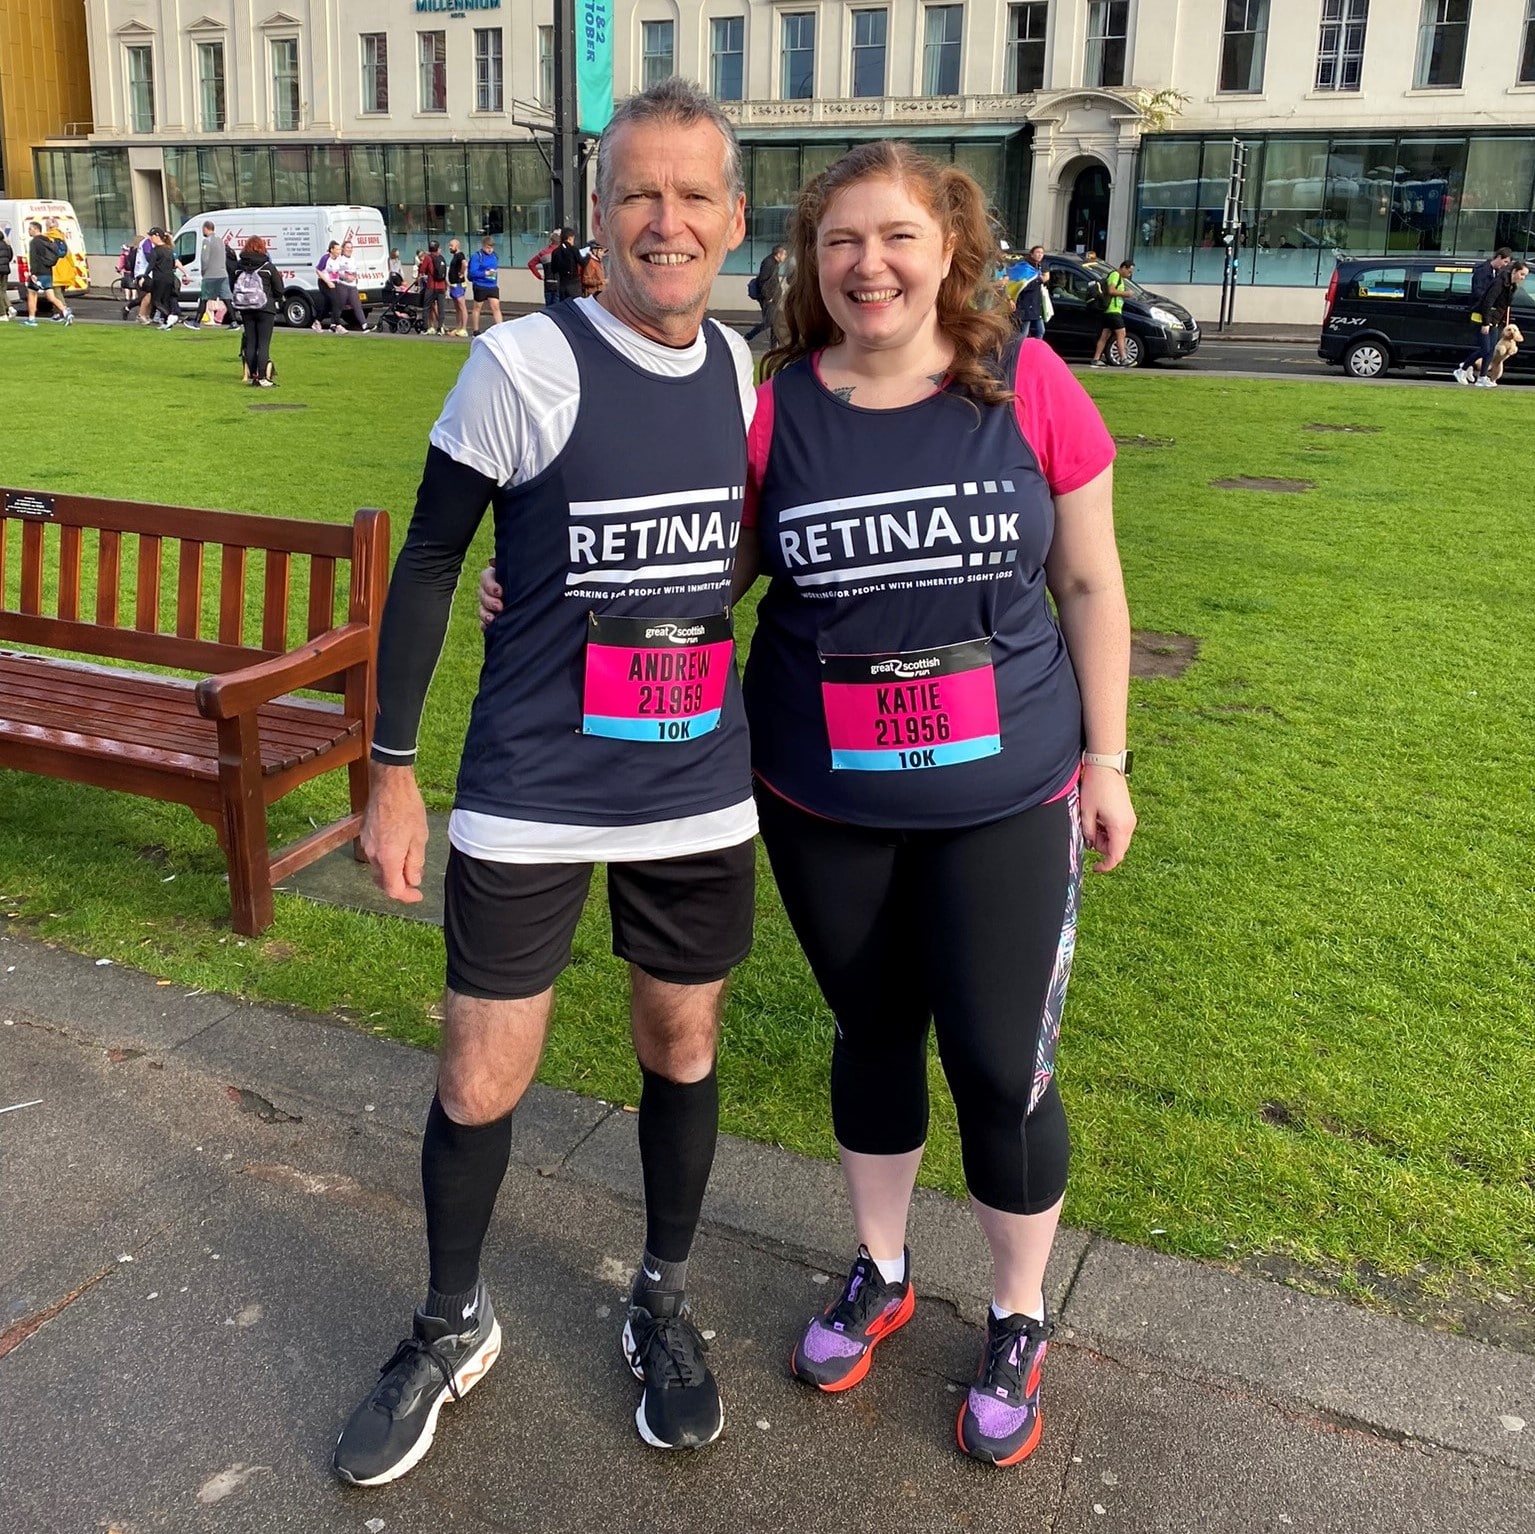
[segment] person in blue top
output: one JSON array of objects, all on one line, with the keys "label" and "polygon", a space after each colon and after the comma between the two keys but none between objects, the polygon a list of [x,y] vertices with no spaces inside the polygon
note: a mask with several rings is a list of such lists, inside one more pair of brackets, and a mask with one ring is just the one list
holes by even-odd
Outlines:
[{"label": "person in blue top", "polygon": [[471,335],[478,334],[482,307],[488,303],[493,325],[503,322],[499,296],[497,255],[493,238],[488,234],[482,239],[481,248],[469,258],[468,271],[473,301],[471,321],[469,327]]}]

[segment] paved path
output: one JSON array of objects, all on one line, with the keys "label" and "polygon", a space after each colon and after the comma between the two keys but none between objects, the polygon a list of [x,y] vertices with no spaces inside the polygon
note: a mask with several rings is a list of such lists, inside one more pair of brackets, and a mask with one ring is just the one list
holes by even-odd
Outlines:
[{"label": "paved path", "polygon": [[430,1057],[318,1019],[162,985],[133,972],[0,933],[0,1109],[0,1150],[0,1529],[6,1534],[388,1531],[766,1530],[1349,1531],[1528,1534],[1535,1528],[1535,1358],[1429,1332],[1264,1282],[1067,1232],[1049,1283],[1064,1329],[1047,1367],[1045,1442],[1024,1468],[997,1473],[961,1458],[951,1442],[958,1397],[978,1355],[985,1258],[966,1211],[938,1195],[920,1196],[914,1224],[919,1313],[856,1393],[828,1400],[792,1384],[783,1363],[795,1330],[832,1292],[850,1240],[835,1168],[742,1141],[724,1140],[694,1264],[696,1300],[727,1400],[726,1436],[700,1455],[666,1456],[641,1446],[630,1423],[636,1392],[616,1347],[625,1277],[642,1235],[633,1115],[603,1103],[537,1088],[525,1103],[485,1265],[508,1341],[498,1366],[464,1403],[447,1409],[434,1453],[406,1481],[368,1493],[338,1485],[326,1470],[334,1433],[401,1333],[422,1277],[416,1134],[432,1090]]}]

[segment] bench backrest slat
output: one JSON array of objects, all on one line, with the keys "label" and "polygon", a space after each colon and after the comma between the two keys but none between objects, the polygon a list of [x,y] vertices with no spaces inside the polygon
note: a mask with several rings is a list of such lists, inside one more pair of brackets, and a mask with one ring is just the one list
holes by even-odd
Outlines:
[{"label": "bench backrest slat", "polygon": [[[338,600],[350,620],[378,623],[389,555],[383,514],[366,510],[344,525],[0,489],[0,640],[212,675],[279,656],[306,637],[314,638],[336,626]],[[167,539],[177,544],[174,577],[164,571]],[[219,561],[216,595],[206,581],[210,558]],[[341,690],[342,678],[335,677],[322,690]]]}]

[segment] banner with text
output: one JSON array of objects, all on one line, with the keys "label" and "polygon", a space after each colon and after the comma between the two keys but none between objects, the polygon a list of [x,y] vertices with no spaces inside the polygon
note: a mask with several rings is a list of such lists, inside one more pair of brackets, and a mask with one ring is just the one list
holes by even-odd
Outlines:
[{"label": "banner with text", "polygon": [[576,0],[576,65],[579,131],[598,135],[605,129],[613,113],[613,0]]}]

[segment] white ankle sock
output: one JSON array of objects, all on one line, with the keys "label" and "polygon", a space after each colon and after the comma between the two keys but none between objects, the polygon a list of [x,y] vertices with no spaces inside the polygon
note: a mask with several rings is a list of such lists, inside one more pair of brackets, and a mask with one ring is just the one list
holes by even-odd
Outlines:
[{"label": "white ankle sock", "polygon": [[[1002,1309],[994,1299],[990,1307],[991,1314],[999,1320],[1007,1320],[1010,1316],[1020,1313]],[[1042,1303],[1037,1311],[1029,1310],[1020,1312],[1030,1319],[1042,1323],[1044,1319],[1044,1308]]]},{"label": "white ankle sock", "polygon": [[883,1281],[887,1284],[905,1282],[907,1266],[904,1253],[901,1257],[890,1259],[880,1259],[871,1257]]}]

